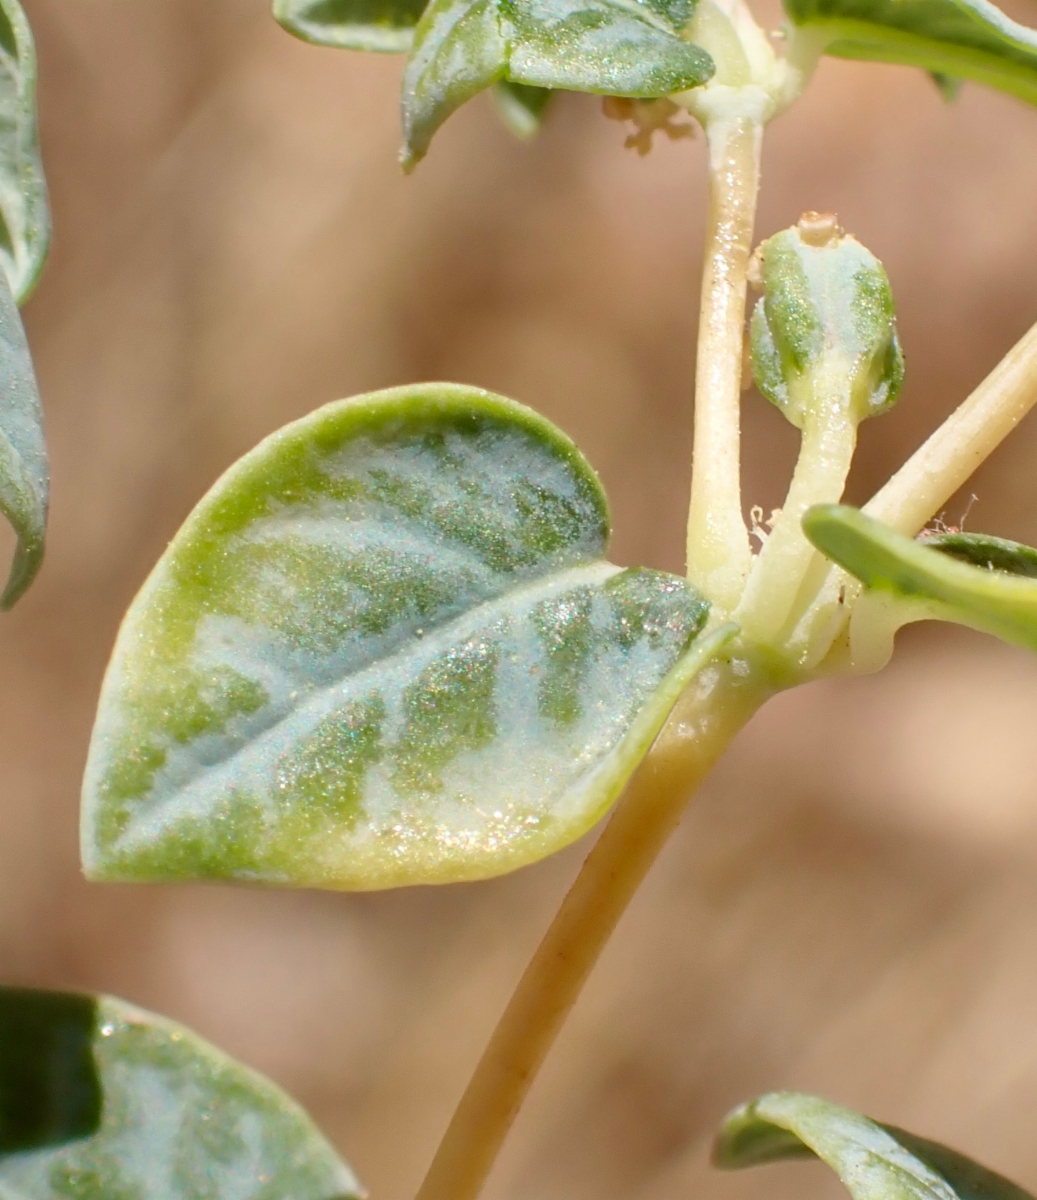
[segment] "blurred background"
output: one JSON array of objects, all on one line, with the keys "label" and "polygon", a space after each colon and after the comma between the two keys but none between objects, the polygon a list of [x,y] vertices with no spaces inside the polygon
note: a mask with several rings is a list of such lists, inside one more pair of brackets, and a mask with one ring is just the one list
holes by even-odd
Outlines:
[{"label": "blurred background", "polygon": [[[379,1200],[408,1200],[504,1001],[588,846],[490,884],[353,896],[193,887],[87,887],[78,874],[77,792],[100,679],[121,614],[172,533],[218,473],[269,431],[329,400],[372,388],[437,377],[486,386],[538,407],[576,439],[602,474],[614,505],[616,561],[680,570],[690,448],[691,370],[704,209],[703,140],[664,143],[638,159],[592,97],[561,96],[539,140],[523,146],[502,129],[485,96],[452,118],[413,178],[397,171],[399,59],[313,49],[282,33],[259,0],[28,0],[40,54],[42,135],[56,228],[52,257],[26,315],[46,406],[54,468],[49,556],[40,580],[0,626],[0,967],[5,982],[105,990],[176,1017],[273,1077],[306,1104]],[[493,1200],[811,1199],[836,1193],[823,1168],[800,1164],[723,1177],[707,1165],[710,1132],[732,1104],[774,1087],[813,1090],[966,1150],[1033,1188],[1037,1178],[1037,659],[960,630],[912,629],[882,676],[817,685],[772,701],[740,739],[692,808],[619,930],[521,1118],[489,1189]],[[809,208],[830,209],[885,262],[896,290],[909,371],[906,393],[893,415],[865,426],[850,498],[863,501],[1037,318],[1037,111],[972,85],[949,107],[921,71],[825,61],[806,97],[769,131],[759,235],[773,233]],[[1029,420],[946,512],[954,524],[975,492],[968,526],[1037,542],[1037,418]],[[754,392],[745,401],[745,504],[778,505],[796,449],[792,429]],[[1037,26],[1037,1],[1018,0],[1015,15]]]}]

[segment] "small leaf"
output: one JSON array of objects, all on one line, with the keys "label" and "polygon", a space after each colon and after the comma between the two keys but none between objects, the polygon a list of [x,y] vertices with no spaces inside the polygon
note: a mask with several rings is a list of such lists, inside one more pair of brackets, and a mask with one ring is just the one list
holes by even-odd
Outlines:
[{"label": "small leaf", "polygon": [[520,0],[431,0],[416,30],[414,48],[403,75],[404,166],[409,169],[425,154],[432,136],[446,118],[472,96],[501,80],[537,87],[651,99],[706,83],[716,70],[707,52],[680,37],[695,10],[691,0]]},{"label": "small leaf", "polygon": [[964,82],[961,78],[946,74],[940,71],[931,71],[930,76],[945,102],[952,103],[957,100]]},{"label": "small leaf", "polygon": [[274,0],[273,11],[275,18],[286,30],[305,41],[319,45],[356,50],[396,53],[409,51],[413,43],[414,29],[426,5],[426,0]]},{"label": "small leaf", "polygon": [[329,405],[269,438],[227,472],[189,518],[136,598],[121,629],[103,689],[84,788],[84,859],[89,876],[104,879],[222,878],[359,889],[487,877],[536,860],[575,840],[603,815],[653,740],[683,687],[730,631],[694,641],[709,607],[685,580],[648,570],[622,570],[604,561],[609,518],[599,482],[571,442],[531,410],[477,389],[442,384],[406,387]]},{"label": "small leaf", "polygon": [[350,1200],[364,1195],[355,1178],[300,1108],[269,1081],[240,1065],[182,1027],[111,998],[0,988],[0,1194],[7,1200],[195,1200],[217,1196],[224,1200]]},{"label": "small leaf", "polygon": [[727,1170],[791,1158],[816,1156],[833,1169],[855,1200],[1034,1200],[1024,1189],[955,1151],[892,1126],[880,1124],[822,1098],[798,1093],[770,1093],[728,1115],[714,1145],[714,1163]]},{"label": "small leaf", "polygon": [[16,531],[18,542],[5,588],[0,599],[0,609],[9,609],[28,587],[40,567],[43,558],[48,499],[48,470],[42,410],[30,353],[19,312],[7,284],[6,276],[0,271],[0,509]]},{"label": "small leaf", "polygon": [[995,87],[1032,103],[1037,103],[1037,31],[1012,21],[988,0],[784,0],[786,11],[795,24],[816,34],[827,53],[842,57],[915,65],[937,75],[969,79]]},{"label": "small leaf", "polygon": [[13,293],[19,304],[26,299],[38,277],[49,245],[50,223],[45,186],[37,141],[35,90],[36,86],[36,57],[30,27],[17,0],[0,0],[0,263],[5,269]]},{"label": "small leaf", "polygon": [[[805,533],[819,550],[875,590],[891,594],[896,599],[929,604],[925,616],[964,624],[1032,650],[1037,648],[1037,551],[1001,539],[972,535],[913,540],[890,529],[851,507],[827,504],[810,509],[802,521]],[[910,619],[918,619],[916,604]]]},{"label": "small leaf", "polygon": [[531,140],[539,131],[545,110],[553,94],[552,89],[533,87],[500,79],[494,86],[493,93],[495,104],[503,122],[513,134],[523,140]]}]

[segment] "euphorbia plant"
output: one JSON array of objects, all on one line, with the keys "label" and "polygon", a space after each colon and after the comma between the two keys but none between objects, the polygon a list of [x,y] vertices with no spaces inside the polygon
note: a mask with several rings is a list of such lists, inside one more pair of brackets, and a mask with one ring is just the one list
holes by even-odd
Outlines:
[{"label": "euphorbia plant", "polygon": [[[486,878],[540,859],[571,843],[616,806],[514,995],[459,1106],[421,1191],[423,1200],[467,1200],[476,1195],[547,1051],[616,922],[699,784],[733,737],[774,693],[823,677],[880,669],[902,624],[927,617],[960,621],[1037,650],[1037,552],[990,536],[916,536],[1037,399],[1037,327],[860,512],[839,505],[861,422],[896,403],[905,375],[890,286],[880,262],[826,214],[811,213],[751,251],[764,126],[801,93],[821,52],[926,67],[946,92],[968,77],[1037,103],[1037,36],[981,0],[790,0],[782,54],[739,0],[439,0],[368,5],[354,0],[277,0],[278,20],[311,42],[409,53],[403,79],[404,166],[414,167],[451,111],[491,87],[510,126],[532,133],[554,89],[594,92],[638,126],[638,148],[687,111],[706,131],[711,199],[699,335],[687,578],[608,563],[609,510],[594,471],[567,437],[526,407],[474,388],[440,383],[398,388],[327,405],[268,438],[217,481],[170,545],[127,613],[104,684],[83,790],[83,858],[89,877],[108,881],[212,879],[274,885],[364,889]],[[182,1029],[111,999],[0,990],[0,1193],[21,1196],[347,1197],[359,1186],[304,1115],[274,1088]],[[986,1195],[1019,1189],[946,1150],[810,1097],[776,1093],[731,1116],[717,1145],[722,1166],[813,1151],[835,1167],[857,1197]],[[0,0],[9,25],[0,40],[7,128],[0,202],[8,234],[3,276],[20,298],[40,264],[47,220],[34,138],[32,40],[16,0]],[[42,552],[45,491],[39,412],[16,312],[0,303],[7,350],[0,406],[0,501],[21,539],[6,602],[28,587]],[[803,435],[789,494],[752,546],[741,495],[739,409],[747,337],[755,383]],[[745,331],[748,285],[761,291]]]}]

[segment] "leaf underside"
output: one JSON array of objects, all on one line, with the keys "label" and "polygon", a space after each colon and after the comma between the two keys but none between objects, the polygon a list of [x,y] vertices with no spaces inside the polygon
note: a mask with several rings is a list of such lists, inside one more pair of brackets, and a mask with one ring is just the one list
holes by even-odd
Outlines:
[{"label": "leaf underside", "polygon": [[792,1158],[817,1156],[834,1170],[855,1200],[1032,1200],[1031,1196],[1017,1185],[951,1149],[892,1126],[880,1124],[822,1098],[798,1093],[782,1092],[766,1095],[728,1115],[714,1145],[714,1164],[729,1170]]},{"label": "leaf underside", "polygon": [[909,621],[929,617],[967,625],[1037,652],[1037,550],[987,535],[958,534],[915,540],[899,534],[849,506],[827,505],[810,509],[802,522],[807,536],[819,550],[874,590],[911,605]]},{"label": "leaf underside", "polygon": [[356,50],[392,53],[403,53],[409,51],[413,42],[414,29],[426,5],[427,0],[274,0],[273,11],[276,20],[289,32],[305,41],[319,45]]},{"label": "leaf underside", "polygon": [[364,1195],[356,1180],[301,1109],[267,1080],[225,1056],[186,1029],[112,998],[0,987],[0,1195],[6,1200],[206,1200],[217,1195],[222,1200],[347,1200]]},{"label": "leaf underside", "polygon": [[28,587],[43,559],[48,499],[48,463],[43,431],[43,414],[30,352],[18,309],[7,285],[6,275],[0,271],[0,509],[17,534],[18,540],[6,585],[0,599],[0,609],[9,609]]},{"label": "leaf underside", "polygon": [[13,526],[19,540],[0,603],[0,609],[9,609],[31,583],[43,558],[48,492],[48,471],[40,402],[28,344],[16,304],[28,296],[39,274],[49,243],[49,215],[36,134],[35,89],[36,63],[31,31],[17,0],[0,0],[0,510]]},{"label": "leaf underside", "polygon": [[27,20],[17,0],[0,0],[0,263],[5,269],[13,293],[19,304],[26,299],[37,279],[48,249],[50,234],[50,220],[37,136],[36,107],[36,60],[34,44]]},{"label": "leaf underside", "polygon": [[826,52],[841,57],[898,63],[921,67],[943,78],[970,79],[1002,90],[1037,105],[1037,32],[1010,19],[988,0],[784,0],[786,11],[795,24],[815,31],[822,38]]},{"label": "leaf underside", "polygon": [[226,473],[190,517],[129,609],[105,680],[84,787],[83,852],[88,875],[104,879],[222,878],[358,889],[487,877],[536,860],[575,840],[601,817],[647,749],[681,690],[726,634],[696,639],[709,607],[683,579],[648,570],[622,570],[604,561],[609,519],[599,482],[572,443],[531,410],[477,389],[424,384],[331,404],[274,435]]},{"label": "leaf underside", "polygon": [[709,54],[679,36],[693,14],[693,0],[431,0],[415,31],[414,45],[403,78],[404,166],[410,167],[423,156],[435,131],[451,113],[477,93],[502,80],[533,87],[652,99],[705,83],[715,71]]}]

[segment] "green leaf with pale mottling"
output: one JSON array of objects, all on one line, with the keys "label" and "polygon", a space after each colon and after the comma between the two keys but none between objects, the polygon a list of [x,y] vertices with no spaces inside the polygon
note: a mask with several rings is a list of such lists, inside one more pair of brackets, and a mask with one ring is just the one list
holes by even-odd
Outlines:
[{"label": "green leaf with pale mottling", "polygon": [[26,298],[37,280],[49,246],[50,222],[46,191],[37,139],[36,100],[36,58],[33,40],[27,20],[17,0],[0,0],[0,262],[8,277],[13,294],[20,303]]},{"label": "green leaf with pale mottling", "polygon": [[0,1199],[7,1200],[244,1200],[345,1200],[363,1195],[353,1175],[299,1107],[268,1080],[240,1065],[182,1027],[111,998],[0,988]]},{"label": "green leaf with pale mottling", "polygon": [[84,790],[83,845],[87,873],[97,879],[223,878],[358,889],[487,877],[539,859],[581,836],[604,813],[647,749],[686,682],[717,645],[700,637],[708,606],[683,579],[648,570],[622,570],[604,561],[609,518],[599,482],[572,443],[534,412],[490,393],[450,384],[396,389],[330,405],[275,434],[228,471],[195,510],[146,583],[124,622],[104,685]]},{"label": "green leaf with pale mottling", "polygon": [[347,49],[394,53],[408,51],[413,43],[414,29],[426,5],[426,0],[274,0],[273,10],[276,20],[287,30],[303,40],[314,44]]},{"label": "green leaf with pale mottling", "polygon": [[915,540],[899,534],[850,506],[824,505],[808,510],[802,525],[812,544],[871,588],[911,604],[910,620],[926,617],[957,622],[992,634],[1006,641],[1037,651],[1037,550],[986,535],[954,535]]},{"label": "green leaf with pale mottling", "polygon": [[0,609],[9,609],[31,583],[43,560],[48,500],[48,463],[43,431],[43,414],[31,357],[20,315],[4,275],[0,272],[0,509],[15,530],[18,540],[6,585],[0,599]]},{"label": "green leaf with pale mottling", "polygon": [[403,86],[404,166],[411,167],[425,154],[433,134],[450,114],[477,93],[502,80],[534,87],[651,99],[706,83],[715,72],[713,61],[703,49],[684,40],[681,35],[694,13],[694,0],[520,0],[431,0],[417,27],[413,50],[405,68]]},{"label": "green leaf with pale mottling", "polygon": [[790,1092],[771,1093],[735,1110],[727,1117],[714,1145],[714,1163],[728,1170],[799,1157],[818,1157],[833,1169],[855,1200],[1033,1200],[1030,1195],[1014,1183],[952,1149],[891,1126],[880,1124],[820,1097]]},{"label": "green leaf with pale mottling", "polygon": [[816,37],[826,53],[841,57],[915,65],[942,77],[968,79],[992,86],[1032,103],[1037,103],[1037,31],[1010,20],[990,0],[784,0],[785,10],[796,25]]}]

